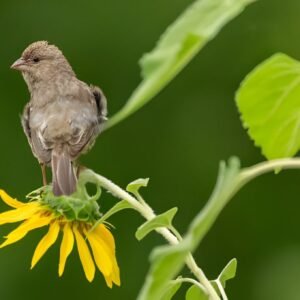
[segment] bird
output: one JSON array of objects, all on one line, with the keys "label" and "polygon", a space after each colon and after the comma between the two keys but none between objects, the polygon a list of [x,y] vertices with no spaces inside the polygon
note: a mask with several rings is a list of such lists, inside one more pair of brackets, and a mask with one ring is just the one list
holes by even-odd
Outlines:
[{"label": "bird", "polygon": [[42,171],[43,185],[47,185],[46,166],[50,166],[52,173],[52,191],[55,196],[70,195],[76,191],[78,178],[78,170],[77,161],[80,155],[87,152],[93,145],[97,137],[100,133],[107,118],[107,101],[100,87],[89,85],[78,79],[70,64],[58,47],[46,41],[38,41],[29,45],[23,52],[20,58],[11,65],[12,69],[20,71],[27,85],[30,95],[30,99],[25,106],[21,118],[22,126],[32,151],[41,166]]}]

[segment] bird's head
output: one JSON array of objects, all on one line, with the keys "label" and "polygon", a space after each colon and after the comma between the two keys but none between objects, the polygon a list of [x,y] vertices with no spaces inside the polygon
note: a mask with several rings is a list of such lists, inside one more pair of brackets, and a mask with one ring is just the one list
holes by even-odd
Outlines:
[{"label": "bird's head", "polygon": [[65,74],[75,75],[70,65],[66,59],[63,54],[56,46],[52,45],[45,41],[39,41],[33,43],[26,48],[22,54],[21,58],[14,62],[11,68],[17,70],[21,71],[25,79],[29,85],[33,83],[45,80],[49,80],[57,74]]}]

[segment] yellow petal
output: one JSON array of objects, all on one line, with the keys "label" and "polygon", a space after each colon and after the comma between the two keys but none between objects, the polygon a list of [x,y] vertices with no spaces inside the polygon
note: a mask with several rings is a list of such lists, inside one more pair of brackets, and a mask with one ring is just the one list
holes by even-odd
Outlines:
[{"label": "yellow petal", "polygon": [[104,277],[105,280],[108,287],[111,288],[112,288],[113,285],[112,278],[111,276],[107,276],[109,277]]},{"label": "yellow petal", "polygon": [[61,242],[60,252],[59,271],[59,276],[63,276],[62,275],[64,271],[66,261],[73,248],[74,242],[74,236],[71,227],[69,223],[66,223],[65,227],[64,225],[62,244]]},{"label": "yellow petal", "polygon": [[7,223],[12,223],[21,221],[29,218],[34,214],[41,209],[41,207],[38,203],[34,202],[32,202],[24,205],[18,208],[4,212],[0,214],[0,225]]},{"label": "yellow petal", "polygon": [[116,285],[120,286],[120,273],[115,254],[115,243],[114,238],[110,231],[108,230],[104,224],[101,224],[95,228],[95,232],[97,236],[97,238],[102,239],[106,244],[110,250],[111,252],[112,261],[113,271],[111,278],[111,279]]},{"label": "yellow petal", "polygon": [[95,271],[95,266],[93,261],[88,247],[84,239],[81,234],[78,230],[76,226],[73,226],[73,231],[75,235],[77,246],[78,251],[79,255],[87,280],[90,282],[94,279]]},{"label": "yellow petal", "polygon": [[113,283],[114,283],[118,286],[120,286],[121,282],[120,284],[120,276],[118,267],[116,264],[117,270],[116,268],[115,270],[113,266],[113,272],[110,276],[104,276],[106,283],[108,287],[112,288]]},{"label": "yellow petal", "polygon": [[98,237],[96,232],[94,231],[93,231],[89,233],[85,233],[91,246],[94,258],[94,259],[99,270],[103,273],[104,277],[109,277],[112,273],[112,254],[107,245]]},{"label": "yellow petal", "polygon": [[54,222],[50,224],[49,230],[45,236],[43,237],[37,246],[32,259],[31,266],[31,270],[46,252],[55,242],[57,238],[59,233],[60,227],[58,222]]},{"label": "yellow petal", "polygon": [[108,245],[111,249],[115,250],[115,243],[113,235],[111,233],[104,224],[100,224],[94,229],[99,237],[100,235],[101,237]]},{"label": "yellow petal", "polygon": [[113,262],[113,266],[112,281],[118,286],[122,285],[121,284],[120,277],[120,273],[119,269],[116,259],[116,257]]},{"label": "yellow petal", "polygon": [[7,235],[6,240],[0,245],[0,249],[8,245],[16,242],[23,238],[29,231],[45,226],[49,224],[51,220],[51,217],[42,217],[38,215],[37,215],[19,225],[17,228]]},{"label": "yellow petal", "polygon": [[10,206],[14,208],[17,208],[22,206],[26,203],[23,203],[9,196],[4,190],[0,189],[0,196],[5,203]]}]

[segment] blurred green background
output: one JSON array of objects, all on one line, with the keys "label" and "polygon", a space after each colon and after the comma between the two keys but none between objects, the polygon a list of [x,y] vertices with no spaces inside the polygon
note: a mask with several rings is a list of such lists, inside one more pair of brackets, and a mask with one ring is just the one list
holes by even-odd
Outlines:
[{"label": "blurred green background", "polygon": [[[227,26],[166,89],[144,108],[121,124],[104,133],[89,154],[81,159],[83,163],[123,186],[138,177],[151,177],[150,184],[144,191],[145,198],[158,213],[175,206],[180,208],[174,223],[183,234],[192,219],[205,203],[215,183],[219,161],[234,155],[239,156],[244,167],[264,160],[259,149],[255,148],[242,127],[234,101],[234,94],[244,76],[257,64],[275,52],[282,51],[300,60],[299,26],[300,1],[296,0],[263,0],[251,5],[246,11]],[[192,0],[70,1],[26,1],[2,1],[0,5],[0,29],[2,42],[0,60],[0,108],[1,162],[0,185],[12,195],[24,200],[25,194],[41,185],[41,176],[38,163],[33,157],[21,128],[19,115],[30,96],[21,75],[8,69],[29,43],[38,40],[47,40],[59,46],[71,63],[79,78],[102,87],[108,99],[110,116],[120,108],[140,81],[137,61],[143,53],[152,49],[158,37]],[[300,299],[300,222],[299,171],[287,171],[276,175],[265,175],[246,186],[228,205],[195,254],[196,259],[210,278],[214,278],[227,262],[234,256],[239,260],[237,278],[227,284],[229,299],[281,300]],[[108,290],[99,272],[92,285],[85,280],[76,250],[69,259],[63,278],[57,278],[58,246],[53,246],[33,271],[29,270],[31,258],[36,244],[45,231],[41,230],[30,234],[22,241],[0,250],[0,300],[75,299],[135,299],[149,267],[148,257],[152,248],[165,242],[161,237],[151,234],[141,242],[135,240],[134,231],[144,220],[133,211],[125,211],[109,220],[116,226],[117,254],[121,269],[122,287]],[[102,199],[103,210],[109,207],[116,201],[107,193]],[[0,234],[5,235],[13,226],[1,226]],[[8,208],[1,203],[1,211]],[[183,292],[176,299],[184,299]]]}]

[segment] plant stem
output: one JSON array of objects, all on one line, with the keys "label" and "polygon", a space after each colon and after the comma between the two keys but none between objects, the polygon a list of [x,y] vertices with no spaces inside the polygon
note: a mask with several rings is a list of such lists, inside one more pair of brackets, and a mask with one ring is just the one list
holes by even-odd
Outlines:
[{"label": "plant stem", "polygon": [[[82,179],[84,176],[84,180],[99,185],[113,194],[117,198],[125,200],[133,206],[146,220],[150,220],[156,217],[156,216],[151,207],[145,202],[141,203],[137,199],[121,188],[108,179],[96,173],[91,170],[87,169],[82,172]],[[191,271],[199,281],[200,284],[204,286],[211,300],[218,300],[220,299],[215,290],[210,282],[206,277],[204,273],[198,266],[193,258],[192,254],[189,254],[186,260],[187,265]],[[164,237],[170,244],[175,245],[179,243],[178,239],[168,228],[162,227],[155,230]]]},{"label": "plant stem", "polygon": [[[230,188],[230,192],[225,195],[221,198],[211,202],[206,205],[206,211],[204,214],[203,223],[207,223],[209,228],[212,226],[215,220],[224,207],[236,192],[240,189],[247,183],[253,179],[265,173],[279,169],[300,169],[300,158],[288,158],[284,159],[280,159],[264,162],[241,170],[237,177],[237,179]],[[151,207],[146,202],[136,198],[106,178],[100,175],[95,173],[91,170],[84,170],[84,181],[88,181],[100,186],[109,191],[117,198],[125,200],[147,220],[151,220],[156,217],[156,216]],[[202,270],[198,267],[191,253],[189,254],[186,260],[186,264],[195,276],[201,285],[203,285],[211,300],[219,300],[220,298]],[[171,244],[176,245],[180,242],[180,238],[176,236],[166,227],[165,227],[155,229],[160,234]],[[223,293],[222,298],[226,300],[227,296]],[[210,218],[212,214],[214,218]],[[206,231],[203,234],[204,237]]]},{"label": "plant stem", "polygon": [[219,289],[220,293],[222,297],[222,300],[228,300],[228,298],[220,281],[218,280],[217,279],[216,283]]},{"label": "plant stem", "polygon": [[186,262],[186,263],[189,268],[193,273],[200,283],[205,287],[206,291],[210,297],[211,300],[218,300],[220,299],[217,293],[209,280],[208,280],[203,271],[197,264],[192,254],[189,254],[187,259]]},{"label": "plant stem", "polygon": [[197,281],[191,278],[178,278],[175,280],[173,281],[179,282],[183,282],[190,283],[197,286],[202,290],[204,290],[204,287]]},{"label": "plant stem", "polygon": [[243,169],[240,174],[240,179],[243,184],[244,184],[257,177],[263,174],[279,169],[300,169],[300,158],[286,158],[282,159],[279,159],[263,162],[247,168]]}]

